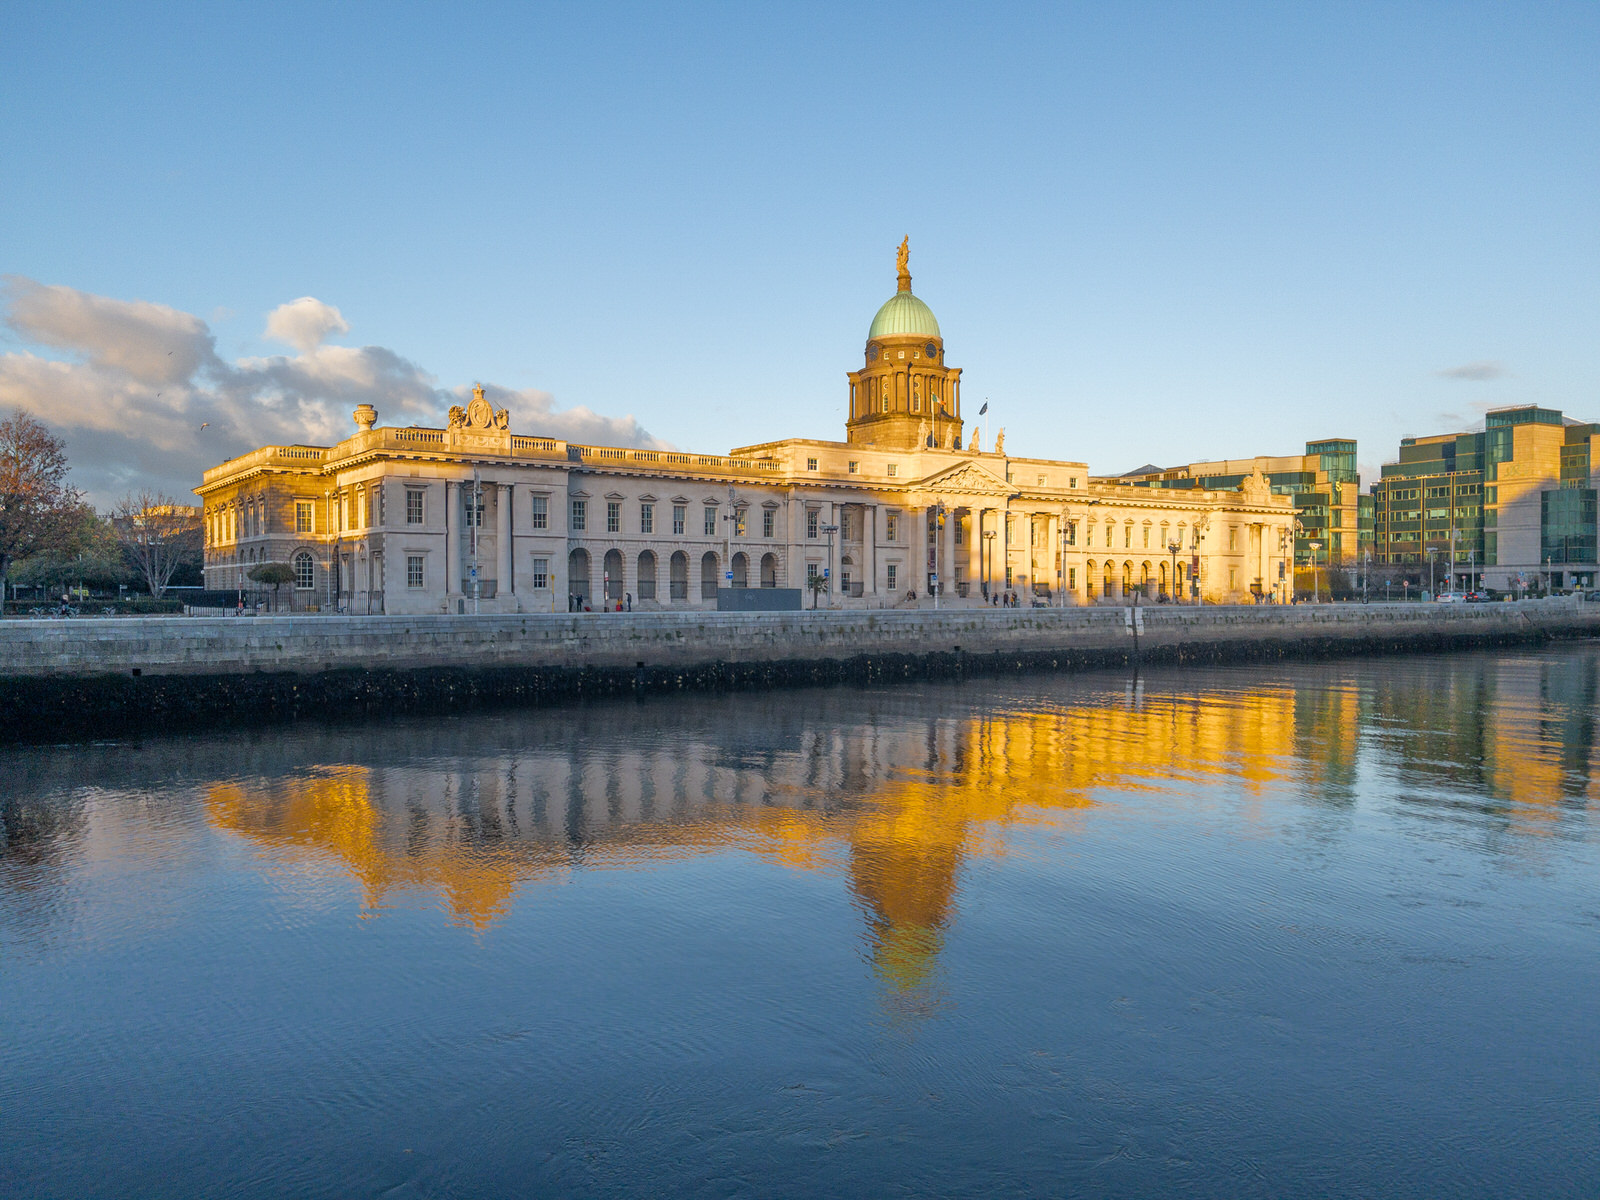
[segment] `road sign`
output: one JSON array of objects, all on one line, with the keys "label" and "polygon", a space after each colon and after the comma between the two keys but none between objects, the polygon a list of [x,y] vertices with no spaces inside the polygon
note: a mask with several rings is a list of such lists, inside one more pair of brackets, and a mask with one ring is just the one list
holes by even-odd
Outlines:
[{"label": "road sign", "polygon": [[733,578],[733,574],[730,570],[725,572],[725,581],[731,582]]},{"label": "road sign", "polygon": [[825,567],[823,570],[822,574],[824,578],[828,578],[830,576],[831,568]]}]

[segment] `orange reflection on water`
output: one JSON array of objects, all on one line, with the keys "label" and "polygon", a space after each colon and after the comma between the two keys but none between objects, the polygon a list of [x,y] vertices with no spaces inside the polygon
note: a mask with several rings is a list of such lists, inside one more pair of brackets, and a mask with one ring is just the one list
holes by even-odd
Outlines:
[{"label": "orange reflection on water", "polygon": [[[1564,794],[1587,793],[1593,721],[1581,704],[1551,694],[1550,665],[1489,661],[1474,670],[1434,665],[1441,682],[1340,677],[1332,667],[1313,681],[1259,683],[1241,674],[1204,691],[1098,692],[1062,702],[1056,692],[976,713],[960,698],[928,713],[905,701],[894,711],[842,722],[826,698],[809,697],[803,713],[784,712],[768,741],[729,743],[701,726],[693,736],[640,737],[635,714],[620,709],[565,745],[482,750],[362,767],[311,767],[258,782],[217,782],[206,795],[212,825],[251,840],[279,867],[331,864],[358,882],[368,911],[415,891],[436,894],[455,922],[482,929],[507,916],[524,886],[561,883],[579,870],[632,869],[730,849],[754,854],[792,870],[841,876],[863,913],[866,953],[886,988],[908,996],[928,986],[956,904],[963,865],[975,857],[1007,855],[1018,825],[1044,823],[1070,833],[1106,795],[1219,782],[1254,800],[1286,782],[1321,796],[1352,798],[1364,732],[1402,779],[1414,775],[1503,797],[1509,819],[1526,821]],[[1594,692],[1594,660],[1588,661],[1582,695]]]}]

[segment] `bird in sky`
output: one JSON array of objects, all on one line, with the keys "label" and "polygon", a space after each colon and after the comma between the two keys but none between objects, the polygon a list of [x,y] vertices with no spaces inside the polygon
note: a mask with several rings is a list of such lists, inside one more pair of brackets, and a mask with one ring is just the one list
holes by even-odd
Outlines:
[{"label": "bird in sky", "polygon": [[209,422],[203,422],[199,427],[200,430],[203,430],[209,427]]}]

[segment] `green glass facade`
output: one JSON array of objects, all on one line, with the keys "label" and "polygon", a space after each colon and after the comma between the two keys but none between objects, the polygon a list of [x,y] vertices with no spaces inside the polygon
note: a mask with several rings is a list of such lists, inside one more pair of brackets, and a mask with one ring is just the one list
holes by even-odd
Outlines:
[{"label": "green glass facade", "polygon": [[[1526,496],[1530,478],[1540,487],[1540,556],[1557,586],[1592,583],[1594,571],[1558,572],[1558,565],[1596,563],[1596,491],[1592,486],[1591,439],[1600,434],[1600,425],[1565,424],[1560,410],[1528,406],[1488,413],[1484,431],[1401,440],[1397,461],[1383,465],[1380,479],[1371,485],[1373,561],[1384,565],[1425,568],[1430,550],[1440,566],[1454,560],[1458,583],[1475,583],[1483,569],[1500,566],[1525,576],[1527,564],[1502,564],[1498,512],[1503,469],[1520,494]],[[1531,424],[1561,427],[1559,475],[1542,461],[1517,462],[1516,428]],[[1516,462],[1514,473],[1506,464]]]}]

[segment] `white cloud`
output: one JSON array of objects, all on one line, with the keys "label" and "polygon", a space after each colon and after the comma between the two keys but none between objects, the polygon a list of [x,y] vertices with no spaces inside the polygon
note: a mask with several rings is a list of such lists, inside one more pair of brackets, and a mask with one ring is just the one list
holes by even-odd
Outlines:
[{"label": "white cloud", "polygon": [[[350,412],[358,404],[371,403],[385,425],[443,424],[445,410],[469,397],[470,387],[441,388],[429,373],[389,348],[325,345],[327,335],[349,329],[338,309],[308,296],[279,307],[267,318],[268,335],[296,347],[298,353],[225,361],[216,352],[214,337],[204,319],[154,303],[122,301],[12,276],[5,281],[6,310],[2,321],[31,349],[0,354],[0,413],[22,407],[66,437],[75,480],[102,508],[135,486],[186,495],[209,467],[264,444],[330,444],[354,432]],[[557,411],[550,393],[485,385],[486,394],[497,407],[508,407],[516,432],[607,445],[666,448],[631,417],[611,418],[581,407]]]},{"label": "white cloud", "polygon": [[1479,361],[1439,370],[1436,374],[1443,378],[1455,381],[1488,382],[1505,377],[1509,373],[1501,363],[1493,361]]},{"label": "white cloud", "polygon": [[308,295],[281,305],[268,316],[265,332],[266,336],[294,347],[304,354],[316,350],[333,332],[348,333],[350,327],[338,309]]}]

